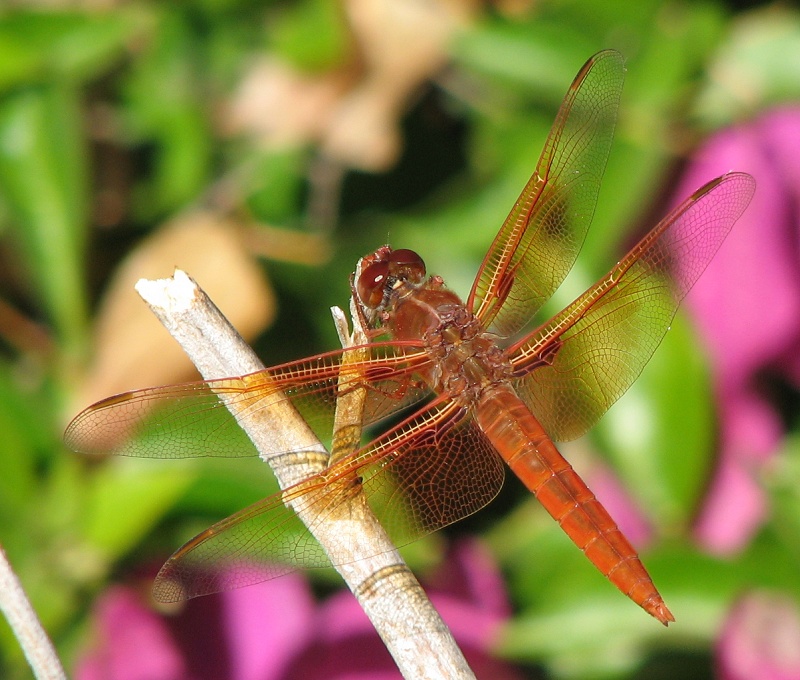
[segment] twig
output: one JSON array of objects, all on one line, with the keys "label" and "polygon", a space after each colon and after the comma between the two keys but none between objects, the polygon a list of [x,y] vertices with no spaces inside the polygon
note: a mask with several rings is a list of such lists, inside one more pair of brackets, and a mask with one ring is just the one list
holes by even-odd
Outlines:
[{"label": "twig", "polygon": [[[343,512],[332,521],[316,522],[313,517],[298,513],[327,553],[380,635],[405,678],[475,678],[452,636],[364,501],[362,494],[356,494],[350,503],[343,503]],[[251,373],[264,368],[257,357],[195,282],[182,271],[177,270],[171,279],[138,282],[137,290],[206,379]],[[281,450],[302,451],[295,456],[261,454],[284,488],[322,470],[327,463],[327,452],[287,400],[253,414],[233,413],[260,452]]]},{"label": "twig", "polygon": [[20,644],[36,678],[40,680],[59,680],[67,677],[53,646],[36,615],[18,579],[12,569],[1,546],[0,549],[0,609],[4,614],[9,623],[16,638]]}]

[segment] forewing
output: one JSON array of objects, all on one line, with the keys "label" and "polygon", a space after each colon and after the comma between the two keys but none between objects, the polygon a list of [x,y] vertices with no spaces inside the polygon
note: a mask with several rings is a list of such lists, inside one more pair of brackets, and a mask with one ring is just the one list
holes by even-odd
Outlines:
[{"label": "forewing", "polygon": [[484,324],[503,336],[510,336],[520,331],[558,287],[573,265],[593,217],[602,177],[611,145],[624,76],[623,57],[611,50],[598,53],[585,64],[574,80],[561,106],[535,171],[509,214],[486,255],[475,281],[467,304]]},{"label": "forewing", "polygon": [[509,350],[516,375],[515,388],[554,440],[570,440],[586,432],[628,388],[638,376],[667,331],[680,302],[704,270],[737,220],[749,204],[755,189],[753,177],[743,173],[729,173],[706,184],[663,220],[602,279],[559,314]]},{"label": "forewing", "polygon": [[[231,409],[243,415],[274,407],[277,402],[288,401],[296,408],[323,442],[330,441],[337,398],[347,391],[365,387],[367,391],[363,422],[365,426],[389,415],[420,399],[427,391],[414,375],[428,360],[418,346],[408,343],[376,343],[368,346],[369,354],[365,360],[349,363],[345,380],[340,380],[340,367],[343,355],[356,349],[332,352],[278,366],[245,376],[143,389],[107,398],[84,410],[69,425],[65,433],[65,444],[75,451],[92,454],[110,453],[149,458],[180,458],[205,456],[236,457],[256,455],[255,449],[231,413]],[[263,451],[267,456],[284,451]]]}]

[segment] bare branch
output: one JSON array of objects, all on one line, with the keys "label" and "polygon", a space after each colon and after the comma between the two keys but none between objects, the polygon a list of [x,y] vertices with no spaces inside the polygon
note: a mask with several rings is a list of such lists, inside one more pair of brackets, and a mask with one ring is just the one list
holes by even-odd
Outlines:
[{"label": "bare branch", "polygon": [[54,648],[30,603],[18,579],[12,569],[2,548],[0,546],[0,609],[4,614],[30,665],[36,678],[40,680],[66,680],[66,675]]},{"label": "bare branch", "polygon": [[[474,678],[471,671],[447,628],[429,602],[416,579],[404,563],[366,503],[362,494],[353,494],[351,502],[342,504],[343,512],[332,521],[320,522],[303,512],[297,513],[325,550],[370,619],[406,678]],[[247,374],[264,368],[257,357],[195,282],[182,271],[176,270],[173,278],[155,281],[139,281],[137,290],[168,330],[182,346],[205,379]],[[263,457],[271,466],[283,489],[325,468],[328,458],[326,450],[287,400],[254,413],[232,413],[260,451],[276,451],[276,439],[286,444],[281,449],[302,452],[294,456]],[[337,414],[337,428],[352,424],[352,418],[359,408],[358,402],[343,408],[341,416]]]}]

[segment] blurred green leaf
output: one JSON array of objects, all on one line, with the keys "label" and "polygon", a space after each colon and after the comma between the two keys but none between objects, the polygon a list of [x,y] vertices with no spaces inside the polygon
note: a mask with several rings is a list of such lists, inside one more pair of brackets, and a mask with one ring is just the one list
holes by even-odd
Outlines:
[{"label": "blurred green leaf", "polygon": [[[675,10],[682,18],[667,35],[647,42],[626,63],[627,71],[616,135],[605,174],[593,226],[586,238],[584,255],[596,276],[607,269],[624,251],[625,239],[633,224],[638,224],[648,209],[663,202],[663,182],[677,154],[683,152],[676,125],[683,126],[687,100],[692,95],[694,78],[714,46],[722,28],[715,12],[706,10],[703,3]],[[662,215],[656,214],[650,223],[641,225],[641,231],[651,228]],[[651,30],[659,30],[657,22]]]},{"label": "blurred green leaf", "polygon": [[78,13],[10,12],[0,16],[0,94],[11,88],[37,82],[43,83],[54,78],[65,78],[72,81],[82,81],[96,76],[109,68],[110,64],[121,56],[126,42],[134,32],[141,28],[141,13],[127,8],[115,13]]},{"label": "blurred green leaf", "polygon": [[[611,592],[611,595],[586,597],[543,613],[527,614],[516,618],[504,627],[498,651],[504,657],[530,662],[534,661],[545,662],[557,678],[574,678],[582,680],[623,677],[641,666],[648,651],[663,641],[663,630],[659,624],[620,595]],[[707,613],[696,608],[694,614],[708,618]]]},{"label": "blurred green leaf", "polygon": [[87,162],[78,92],[70,86],[52,85],[24,89],[0,99],[0,191],[14,214],[12,226],[32,279],[67,354],[75,354],[83,345],[86,318],[86,303],[82,272],[87,223]]},{"label": "blurred green leaf", "polygon": [[729,40],[721,49],[708,69],[703,88],[694,103],[692,111],[706,129],[713,129],[752,116],[755,109],[797,101],[800,96],[800,83],[795,66],[800,58],[800,11],[787,5],[767,8],[744,15],[737,22]]},{"label": "blurred green leaf", "polygon": [[164,213],[178,209],[196,197],[209,180],[211,157],[211,132],[207,118],[209,111],[200,73],[204,67],[204,53],[190,27],[189,20],[177,6],[161,5],[159,20],[124,86],[125,106],[122,110],[129,134],[153,154],[154,164],[152,176],[137,189],[136,208],[141,219],[156,219]]},{"label": "blurred green leaf", "polygon": [[181,512],[195,515],[200,514],[211,519],[221,519],[279,490],[277,482],[268,465],[255,456],[233,460],[218,458],[205,458],[189,462],[193,470],[194,481],[182,496],[176,510]]},{"label": "blurred green leaf", "polygon": [[301,69],[307,71],[315,71],[326,70],[336,66],[347,57],[350,37],[348,27],[345,20],[345,10],[337,0],[300,0],[275,10],[267,29],[271,45],[275,52]]},{"label": "blurred green leaf", "polygon": [[459,35],[452,48],[453,56],[461,66],[486,78],[496,85],[503,85],[507,87],[523,87],[544,97],[549,103],[557,105],[583,62],[601,47],[579,31],[577,27],[561,23],[551,23],[538,19],[528,22],[514,22],[498,19],[480,23]]},{"label": "blurred green leaf", "polygon": [[639,378],[595,428],[595,432],[626,485],[653,522],[671,532],[684,530],[696,509],[711,469],[715,428],[712,396],[705,357],[684,317],[678,314],[670,330]]},{"label": "blurred green leaf", "polygon": [[[589,587],[598,589],[613,588],[576,547],[534,498],[530,497],[513,512],[498,522],[486,536],[488,543],[508,574],[508,585],[514,596],[514,601],[524,608],[553,606],[554,603],[570,597],[578,581],[589,582]],[[520,484],[509,479],[508,484]]]},{"label": "blurred green leaf", "polygon": [[69,456],[56,456],[49,463],[46,477],[16,516],[12,529],[16,534],[10,544],[14,549],[13,564],[46,630],[57,630],[75,611],[77,595],[76,587],[81,581],[82,564],[79,555],[69,548],[81,513],[84,486],[79,463]]},{"label": "blurred green leaf", "polygon": [[552,120],[549,115],[512,116],[502,121],[492,120],[491,116],[476,121],[472,155],[479,174],[486,174],[487,180],[484,184],[464,179],[445,186],[417,210],[405,215],[396,214],[387,220],[393,243],[399,247],[412,247],[423,255],[430,271],[442,276],[450,288],[466,298],[485,252],[534,170]]},{"label": "blurred green leaf", "polygon": [[84,529],[86,541],[113,562],[124,555],[144,537],[174,504],[194,480],[196,473],[189,461],[180,461],[180,465],[164,462],[160,465],[152,462],[129,459],[111,459],[96,471],[91,481],[85,510]]},{"label": "blurred green leaf", "polygon": [[[735,564],[710,558],[688,547],[674,546],[643,555],[644,562],[676,618],[682,636],[666,635],[659,624],[601,577],[580,552],[572,547],[573,556],[563,555],[551,569],[561,573],[560,579],[540,584],[538,573],[525,580],[520,572],[515,579],[514,593],[523,598],[514,600],[523,603],[523,612],[506,627],[500,645],[502,653],[516,659],[543,662],[556,670],[558,677],[579,678],[624,676],[642,664],[646,655],[654,648],[680,648],[689,640],[706,645],[713,639],[721,618],[737,592],[737,572]],[[536,560],[549,560],[554,557],[544,543],[545,552],[537,551]],[[588,570],[575,569],[578,560],[583,560]]]},{"label": "blurred green leaf", "polygon": [[[795,574],[800,567],[800,489],[800,438],[794,431],[787,439],[781,450],[777,452],[771,464],[763,476],[764,485],[770,496],[770,514],[768,527],[757,539],[748,554],[753,554],[753,561],[758,560],[764,550],[763,541],[771,539],[778,543],[787,555],[778,562],[770,560],[769,565],[786,567]],[[796,597],[800,595],[800,583],[796,578],[790,576],[789,580],[770,585],[793,589]]]},{"label": "blurred green leaf", "polygon": [[253,182],[252,190],[248,198],[248,204],[260,220],[270,223],[281,224],[295,219],[296,211],[302,189],[305,167],[305,153],[295,149],[260,155],[255,161],[255,167],[252,172]]},{"label": "blurred green leaf", "polygon": [[36,488],[36,466],[40,459],[40,451],[45,451],[48,441],[39,427],[41,410],[37,410],[30,400],[24,399],[13,372],[6,364],[0,363],[0,443],[0,510],[0,526],[11,526],[13,519],[24,507]]}]

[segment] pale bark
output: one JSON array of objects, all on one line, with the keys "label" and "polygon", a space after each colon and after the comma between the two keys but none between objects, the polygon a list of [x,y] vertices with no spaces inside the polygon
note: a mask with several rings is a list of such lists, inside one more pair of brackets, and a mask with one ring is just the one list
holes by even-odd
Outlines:
[{"label": "pale bark", "polygon": [[[310,528],[363,608],[406,678],[470,678],[474,677],[450,633],[360,494],[355,494],[337,518],[324,522],[315,522],[313,517],[301,512],[300,519]],[[249,347],[192,279],[179,269],[171,279],[138,282],[137,290],[175,339],[179,342],[205,379],[242,375],[260,370],[264,367]],[[302,451],[296,456],[262,456],[272,468],[283,489],[322,469],[327,465],[328,453],[287,399],[254,414],[233,413],[260,452],[281,450]],[[360,408],[357,395],[353,401],[340,405],[336,417],[336,430],[355,425]],[[337,322],[341,334],[341,317]]]}]

